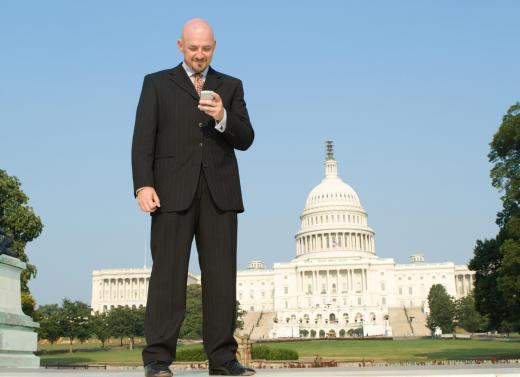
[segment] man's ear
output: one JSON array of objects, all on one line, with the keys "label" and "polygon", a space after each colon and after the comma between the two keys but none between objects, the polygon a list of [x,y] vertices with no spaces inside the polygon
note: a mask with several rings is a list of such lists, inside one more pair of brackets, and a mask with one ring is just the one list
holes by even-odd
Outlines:
[{"label": "man's ear", "polygon": [[183,44],[181,39],[180,39],[177,41],[177,45],[180,52],[183,52]]}]

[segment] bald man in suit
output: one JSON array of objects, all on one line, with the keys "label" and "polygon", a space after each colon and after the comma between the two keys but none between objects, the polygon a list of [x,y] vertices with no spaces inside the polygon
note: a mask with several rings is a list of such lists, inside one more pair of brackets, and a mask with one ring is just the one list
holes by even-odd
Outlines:
[{"label": "bald man in suit", "polygon": [[[136,116],[132,147],[132,164],[135,195],[141,209],[151,214],[151,248],[153,263],[148,293],[145,324],[146,347],[142,350],[146,377],[168,377],[172,375],[168,367],[175,358],[179,331],[186,312],[186,285],[191,244],[195,237],[202,278],[204,348],[209,358],[209,375],[253,375],[255,371],[240,364],[236,359],[237,343],[234,338],[236,303],[236,264],[237,214],[244,211],[235,149],[247,150],[253,142],[254,134],[248,115],[241,81],[211,69],[210,64],[216,44],[210,24],[200,19],[192,19],[185,24],[177,46],[185,58],[177,67],[145,76]],[[200,99],[201,90],[213,92],[208,99]]]}]

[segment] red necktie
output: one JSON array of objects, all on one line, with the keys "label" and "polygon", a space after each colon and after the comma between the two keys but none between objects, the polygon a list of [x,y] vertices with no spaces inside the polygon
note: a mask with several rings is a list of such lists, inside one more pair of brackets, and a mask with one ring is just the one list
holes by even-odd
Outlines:
[{"label": "red necktie", "polygon": [[194,76],[194,83],[195,89],[197,93],[199,96],[200,97],[203,86],[203,83],[202,78],[200,73],[195,73]]}]

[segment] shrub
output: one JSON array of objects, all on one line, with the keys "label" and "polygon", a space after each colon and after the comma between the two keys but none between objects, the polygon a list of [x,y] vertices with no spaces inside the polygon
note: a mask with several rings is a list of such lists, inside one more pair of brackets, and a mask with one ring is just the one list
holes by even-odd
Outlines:
[{"label": "shrub", "polygon": [[264,345],[252,345],[252,359],[277,360],[296,360],[300,357],[296,351],[287,349],[279,348],[271,348]]},{"label": "shrub", "polygon": [[183,362],[186,361],[204,361],[208,359],[203,347],[197,347],[191,348],[177,347],[176,357],[175,361]]}]

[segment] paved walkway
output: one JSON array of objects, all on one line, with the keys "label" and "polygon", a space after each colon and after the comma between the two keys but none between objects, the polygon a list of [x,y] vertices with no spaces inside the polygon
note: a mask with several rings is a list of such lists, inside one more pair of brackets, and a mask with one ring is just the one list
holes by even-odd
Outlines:
[{"label": "paved walkway", "polygon": [[[470,365],[464,366],[388,367],[354,368],[321,368],[299,369],[258,369],[256,376],[263,377],[296,377],[302,375],[306,377],[364,377],[368,376],[387,377],[420,377],[439,376],[462,377],[474,376],[483,377],[520,377],[520,366],[516,365]],[[139,377],[144,376],[143,370],[112,370],[107,371],[91,370],[58,370],[39,368],[41,369],[0,369],[0,377],[34,377],[38,376],[49,377]],[[173,376],[193,377],[208,376],[206,369],[201,371],[175,371]]]}]

